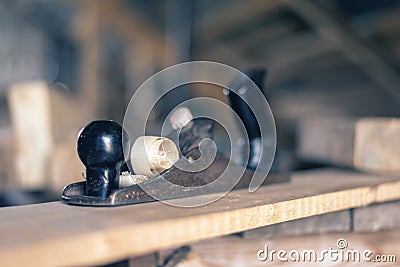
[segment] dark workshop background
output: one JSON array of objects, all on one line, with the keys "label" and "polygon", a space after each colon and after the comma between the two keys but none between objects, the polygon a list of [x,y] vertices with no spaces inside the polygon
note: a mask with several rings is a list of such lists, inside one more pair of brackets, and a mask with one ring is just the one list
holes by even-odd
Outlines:
[{"label": "dark workshop background", "polygon": [[[400,116],[400,1],[390,0],[253,0],[249,1],[227,0],[174,0],[164,1],[154,0],[72,1],[64,0],[50,1],[0,0],[0,186],[3,205],[21,204],[57,198],[62,187],[74,179],[81,179],[80,169],[73,137],[55,138],[47,158],[44,172],[48,180],[59,179],[50,186],[29,187],[16,182],[16,137],[8,96],[13,88],[39,80],[44,81],[52,91],[76,103],[71,111],[52,115],[53,124],[62,129],[65,120],[75,120],[81,127],[93,119],[112,119],[121,122],[129,99],[140,84],[157,71],[177,63],[193,60],[209,60],[224,63],[243,71],[249,68],[262,67],[267,69],[266,90],[277,124],[281,169],[285,171],[309,167],[311,163],[303,162],[296,157],[296,126],[300,120],[317,116]],[[178,94],[181,99],[201,94],[209,94],[226,101],[221,92],[187,90],[186,94]],[[64,131],[73,131],[75,135],[79,129],[70,127]],[[168,109],[171,102],[165,101],[163,108]],[[25,169],[26,177],[30,176],[30,169]],[[38,142],[32,138],[32,147]]]}]

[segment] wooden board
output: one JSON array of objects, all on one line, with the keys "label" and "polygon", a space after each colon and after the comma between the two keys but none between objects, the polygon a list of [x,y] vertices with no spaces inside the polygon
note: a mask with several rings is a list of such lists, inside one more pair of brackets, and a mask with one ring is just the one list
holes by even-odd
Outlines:
[{"label": "wooden board", "polygon": [[[8,92],[8,99],[10,110],[12,126],[15,137],[15,155],[14,166],[15,182],[24,189],[29,190],[41,190],[58,183],[65,183],[74,179],[65,177],[66,173],[62,173],[63,169],[68,169],[79,177],[79,175],[82,165],[76,156],[76,137],[80,128],[86,124],[89,120],[85,105],[83,105],[72,96],[63,93],[54,88],[50,88],[44,81],[32,81],[23,83],[15,84],[11,86]],[[59,155],[61,150],[68,154],[68,160],[64,160],[59,162],[52,161],[62,159]]]},{"label": "wooden board", "polygon": [[336,232],[349,232],[352,226],[352,215],[350,209],[341,211],[318,215],[299,219],[262,227],[252,230],[245,231],[242,236],[246,238],[253,237],[261,237],[268,238],[312,234],[317,234]]},{"label": "wooden board", "polygon": [[43,82],[38,81],[36,82],[18,84],[11,87],[8,94],[8,99],[15,138],[16,151],[15,156],[15,178],[19,186],[26,189],[39,189],[45,187],[46,168],[54,142],[52,132],[50,108],[50,98],[47,85]]},{"label": "wooden board", "polygon": [[400,118],[395,119],[371,118],[369,119],[364,119],[357,121],[356,128],[356,132],[354,144],[354,165],[358,168],[373,171],[379,171],[400,174]]},{"label": "wooden board", "polygon": [[384,203],[372,205],[367,207],[359,208],[353,210],[353,231],[358,232],[373,232],[391,229],[400,228],[400,201],[393,201],[395,202]]},{"label": "wooden board", "polygon": [[13,163],[14,156],[15,151],[14,136],[11,126],[8,127],[0,128],[0,192],[5,188],[6,188],[10,178],[12,177],[14,172]]},{"label": "wooden board", "polygon": [[[392,231],[373,233],[339,233],[315,235],[268,238],[262,237],[256,237],[249,239],[243,239],[236,236],[223,237],[205,241],[192,245],[192,251],[198,255],[209,267],[240,266],[345,266],[381,266],[397,266],[400,259],[400,230],[392,230]],[[293,250],[297,250],[301,253],[306,250],[314,250],[317,254],[319,259],[321,259],[321,251],[331,249],[341,251],[337,246],[337,240],[344,238],[349,246],[342,251],[357,250],[361,252],[368,250],[372,251],[371,259],[374,259],[376,255],[396,255],[396,262],[368,262],[362,261],[362,254],[360,263],[353,263],[352,259],[348,262],[345,260],[344,262],[331,260],[326,256],[324,261],[320,262],[306,261],[293,261],[289,259],[288,255],[283,256],[289,260],[285,262],[280,261],[275,253],[272,262],[270,257],[264,261],[257,260],[257,251],[265,249],[267,244],[269,252],[282,250],[289,252]],[[161,261],[165,256],[161,252]]]},{"label": "wooden board", "polygon": [[0,209],[0,266],[20,266],[29,264],[31,266],[62,266],[102,264],[134,256],[142,255],[162,249],[190,243],[209,238],[233,233],[295,219],[367,205],[373,203],[400,199],[400,179],[385,178],[352,172],[337,170],[323,169],[295,174],[289,183],[271,185],[262,187],[251,195],[246,189],[232,192],[213,204],[196,208],[183,208],[173,207],[157,202],[112,208],[96,208],[68,206],[58,202]]},{"label": "wooden board", "polygon": [[338,118],[319,118],[301,122],[299,130],[299,147],[298,151],[301,158],[310,161],[326,163],[343,166],[354,167],[360,170],[376,173],[400,174],[400,118],[366,118],[360,119]]}]

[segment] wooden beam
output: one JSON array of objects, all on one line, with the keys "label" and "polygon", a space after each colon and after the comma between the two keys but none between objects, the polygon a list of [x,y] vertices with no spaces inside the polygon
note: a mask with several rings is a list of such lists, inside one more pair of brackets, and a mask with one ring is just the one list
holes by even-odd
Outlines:
[{"label": "wooden beam", "polygon": [[[204,241],[192,246],[193,252],[197,253],[209,267],[232,266],[347,266],[356,265],[369,267],[382,266],[397,266],[399,261],[400,242],[399,244],[400,230],[394,230],[371,233],[341,233],[310,235],[304,236],[267,238],[260,236],[247,239],[240,238],[236,236],[231,236]],[[360,251],[360,261],[358,264],[355,256],[350,255],[344,256],[344,261],[341,261],[340,253],[331,255],[337,255],[339,260],[334,260],[336,256],[330,256],[326,253],[323,261],[319,261],[324,250],[328,249],[346,252]],[[273,249],[276,252],[271,260],[271,253],[265,261],[260,261],[257,256],[257,252],[264,249],[267,245],[270,253]],[[394,261],[380,262],[375,261],[376,255],[395,255]],[[290,260],[289,255],[291,251],[297,252],[306,256],[304,261],[302,256],[298,261]],[[339,249],[337,245],[337,239],[346,239],[349,248]],[[308,257],[304,252],[315,250],[318,259],[314,262],[313,257],[307,261]],[[370,250],[372,253],[370,262],[364,261],[362,253],[366,250]],[[288,259],[287,263],[278,259],[278,252],[279,250],[287,251],[286,255],[280,257]],[[292,253],[292,258],[296,258],[295,254]],[[346,261],[347,257],[349,257],[349,261]]]},{"label": "wooden beam", "polygon": [[8,98],[9,105],[13,130],[14,129],[16,150],[14,163],[15,167],[15,182],[23,188],[30,190],[41,189],[45,187],[46,181],[46,168],[54,143],[54,138],[52,132],[51,116],[50,111],[51,107],[48,86],[44,83],[39,81],[28,83],[16,84],[9,89]]},{"label": "wooden beam", "polygon": [[197,25],[195,29],[195,34],[201,37],[205,43],[217,37],[228,30],[234,29],[237,26],[241,25],[245,21],[261,15],[267,11],[271,10],[282,5],[279,1],[265,1],[253,0],[249,1],[240,2],[230,5],[226,5],[222,11],[218,12],[208,12],[212,15],[205,15]]},{"label": "wooden beam", "polygon": [[[88,120],[88,116],[85,106],[77,99],[51,88],[45,83],[41,81],[35,81],[15,84],[9,88],[8,95],[12,126],[15,137],[14,181],[13,185],[18,185],[27,190],[40,190],[50,187],[57,180],[62,179],[57,184],[72,180],[65,177],[77,175],[79,178],[79,172],[74,173],[76,169],[80,170],[81,166],[76,156],[75,144],[78,131]],[[53,168],[53,159],[65,159],[59,162],[55,162],[57,166],[65,166],[62,168]],[[63,148],[61,153],[59,145],[64,143],[73,144]],[[69,174],[59,172],[66,169],[72,172]],[[64,157],[65,153],[72,156]],[[48,176],[54,170],[52,177]],[[69,168],[72,166],[77,166],[77,168]]]},{"label": "wooden beam", "polygon": [[[169,53],[165,53],[163,32],[160,32],[139,16],[132,11],[127,11],[122,0],[104,1],[89,0],[87,1],[66,1],[66,3],[75,5],[79,8],[78,17],[75,24],[76,37],[81,45],[83,52],[83,58],[81,68],[81,82],[80,86],[83,92],[82,97],[93,117],[99,117],[102,105],[106,100],[101,88],[102,84],[99,69],[101,65],[101,52],[100,37],[104,30],[111,30],[116,32],[118,36],[125,40],[128,44],[129,54],[134,54],[129,50],[136,49],[135,54],[141,54],[140,58],[136,59],[136,65],[144,64],[147,71],[148,65],[147,61],[153,64],[150,74],[154,74],[155,66],[164,66],[166,62],[171,62],[175,54],[172,50],[174,48],[172,40],[169,44]],[[146,80],[149,76],[140,77],[141,72],[134,74],[136,80]],[[137,84],[131,89],[136,89],[139,84]],[[131,91],[126,93],[128,94],[130,100]],[[132,71],[129,71],[129,75],[132,75]]]},{"label": "wooden beam", "polygon": [[384,203],[372,205],[367,207],[359,208],[353,210],[353,231],[358,232],[373,232],[385,230],[396,229],[400,228],[400,213],[398,212],[400,208],[400,201],[393,201],[395,202]]},{"label": "wooden beam", "polygon": [[[269,85],[282,81],[282,77],[287,77],[287,74],[298,69],[300,64],[306,60],[328,52],[333,50],[335,46],[313,33],[300,33],[283,38],[271,44],[266,44],[263,46],[259,46],[255,56],[251,58],[245,55],[244,50],[250,44],[257,45],[257,43],[263,39],[261,34],[257,39],[249,40],[248,45],[244,42],[232,43],[222,43],[197,55],[198,58],[221,61],[242,69],[258,67],[267,67],[269,71],[268,80]],[[302,53],[297,52],[302,50]]]},{"label": "wooden beam", "polygon": [[267,226],[258,228],[253,230],[246,231],[241,235],[246,238],[255,237],[273,238],[287,236],[295,236],[313,234],[319,234],[335,232],[350,232],[352,225],[352,218],[350,210],[340,211],[331,213],[318,215],[314,216]]},{"label": "wooden beam", "polygon": [[[100,11],[102,19],[108,25],[109,25],[118,31],[126,40],[132,44],[140,43],[142,48],[146,48],[146,50],[140,51],[146,55],[155,57],[162,66],[165,59],[171,62],[171,61],[165,53],[164,39],[163,32],[160,32],[146,21],[141,18],[139,14],[134,14],[134,12],[128,12],[126,7],[123,6],[123,1],[119,0],[114,1],[102,1],[100,5]],[[171,56],[175,54],[172,50],[171,52]],[[173,45],[168,47],[172,49]]]},{"label": "wooden beam", "polygon": [[400,118],[366,118],[360,119],[338,118],[314,118],[301,122],[299,130],[299,154],[303,159],[343,166],[354,167],[363,171],[394,174],[400,174]]},{"label": "wooden beam", "polygon": [[100,37],[100,21],[101,17],[99,11],[99,1],[88,0],[90,1],[73,1],[73,3],[79,3],[84,2],[81,9],[77,13],[77,17],[73,24],[75,37],[77,39],[82,51],[79,69],[79,95],[86,108],[86,113],[89,113],[93,118],[100,111],[102,98],[100,88],[101,84],[100,65],[101,60]]},{"label": "wooden beam", "polygon": [[16,148],[15,139],[15,135],[11,125],[6,127],[0,128],[0,192],[3,192],[4,188],[6,188],[10,182],[11,182],[15,172],[13,166],[15,156]]},{"label": "wooden beam", "polygon": [[[277,23],[273,24],[267,24],[255,30],[249,29],[248,33],[244,36],[239,36],[236,38],[232,38],[229,42],[222,40],[215,40],[211,43],[200,47],[200,53],[203,54],[212,53],[216,53],[215,50],[219,50],[225,46],[230,46],[234,49],[242,52],[254,48],[254,46],[267,43],[269,41],[275,40],[280,37],[288,34],[293,32],[298,26],[295,22],[288,20],[290,21],[281,21]],[[221,33],[222,35],[225,33]]]},{"label": "wooden beam", "polygon": [[[225,32],[233,29],[243,23],[243,21],[254,19],[255,16],[259,16],[268,11],[281,6],[279,1],[253,1],[248,1],[226,6],[222,12],[208,12],[199,22],[195,24],[194,33],[196,37],[196,42],[202,50],[200,51],[195,51],[194,60],[206,60],[221,61],[234,67],[243,69],[256,66],[265,66],[265,61],[261,60],[256,62],[252,61],[245,57],[240,49],[229,43],[224,43],[216,42],[216,38]],[[260,36],[255,38],[261,38]]]},{"label": "wooden beam", "polygon": [[120,260],[125,258],[147,254],[161,249],[175,247],[213,237],[220,236],[277,223],[315,215],[368,205],[372,203],[390,201],[400,198],[400,180],[338,170],[324,169],[294,174],[290,183],[265,186],[250,194],[247,189],[232,192],[213,204],[191,209],[168,206],[158,202],[112,208],[97,208],[68,206],[58,202],[0,209],[0,266],[20,266],[29,264],[30,266],[79,265],[96,265]]},{"label": "wooden beam", "polygon": [[400,83],[400,76],[398,72],[389,65],[374,51],[357,38],[356,34],[351,32],[345,27],[341,26],[334,17],[320,7],[313,1],[304,0],[300,1],[296,0],[282,0],[287,6],[291,8],[316,28],[318,32],[322,37],[336,45],[352,62],[356,64],[380,86],[393,96],[400,100],[400,92],[397,87]]},{"label": "wooden beam", "polygon": [[163,59],[164,45],[163,33],[159,31],[154,27],[140,15],[136,14],[132,11],[128,11],[123,0],[104,1],[88,0],[86,1],[65,1],[66,4],[71,4],[75,5],[81,9],[92,9],[96,12],[98,12],[98,22],[104,26],[111,26],[113,31],[114,30],[121,34],[130,44],[130,45],[140,43],[142,44],[158,58]]},{"label": "wooden beam", "polygon": [[390,7],[382,10],[378,9],[374,10],[374,12],[369,12],[366,14],[356,16],[351,19],[351,25],[353,29],[363,37],[373,37],[374,34],[381,33],[391,36],[397,34],[400,23],[399,12],[399,7]]},{"label": "wooden beam", "polygon": [[263,60],[270,69],[268,81],[270,85],[275,82],[282,81],[282,77],[289,77],[287,74],[291,71],[303,68],[303,66],[299,67],[305,60],[325,54],[334,49],[332,44],[322,39],[314,33],[302,33],[300,34],[292,35],[272,45],[266,45],[265,48],[260,50],[258,58],[259,61]]}]

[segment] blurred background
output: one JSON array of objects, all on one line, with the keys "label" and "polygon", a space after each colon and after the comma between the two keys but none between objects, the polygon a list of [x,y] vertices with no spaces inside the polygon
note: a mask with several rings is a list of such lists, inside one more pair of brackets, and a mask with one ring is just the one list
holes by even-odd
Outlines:
[{"label": "blurred background", "polygon": [[[280,171],[290,171],[307,167],[311,164],[298,159],[296,155],[296,127],[301,120],[318,116],[400,116],[400,1],[392,0],[250,0],[246,1],[230,0],[146,0],[81,1],[65,0],[20,0],[10,1],[0,0],[0,179],[1,205],[16,205],[58,199],[63,186],[74,181],[83,180],[80,173],[83,168],[76,154],[76,134],[82,126],[95,119],[111,119],[122,122],[125,109],[131,97],[140,84],[156,72],[174,64],[194,60],[209,60],[228,64],[242,71],[252,68],[265,68],[267,72],[265,91],[277,123]],[[184,99],[203,94],[227,101],[221,90],[208,90],[200,86],[175,95],[162,102],[154,121]],[[150,102],[154,92],[148,92]]]}]

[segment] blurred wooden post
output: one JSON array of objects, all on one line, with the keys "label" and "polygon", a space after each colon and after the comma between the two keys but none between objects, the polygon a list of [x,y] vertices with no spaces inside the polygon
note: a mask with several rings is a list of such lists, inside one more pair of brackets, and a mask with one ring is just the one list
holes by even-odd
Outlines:
[{"label": "blurred wooden post", "polygon": [[45,185],[46,169],[51,151],[54,145],[54,143],[51,126],[50,104],[50,97],[48,93],[48,89],[45,83],[37,81],[35,82],[20,84],[12,86],[9,91],[8,98],[10,109],[12,123],[14,130],[16,142],[15,167],[15,177],[19,185],[25,189],[35,190],[43,188]]},{"label": "blurred wooden post", "polygon": [[86,107],[86,111],[90,113],[93,116],[97,115],[100,110],[99,106],[101,102],[99,74],[100,58],[100,45],[99,4],[100,3],[96,1],[89,0],[81,2],[83,8],[79,10],[79,12],[74,24],[74,29],[75,37],[80,45],[82,50],[80,64],[80,75],[79,79],[80,97],[84,102]]},{"label": "blurred wooden post", "polygon": [[4,187],[6,187],[8,182],[12,179],[14,172],[13,165],[13,161],[15,152],[14,137],[12,128],[10,126],[0,129],[0,191],[2,191]]},{"label": "blurred wooden post", "polygon": [[84,124],[87,119],[87,114],[80,109],[81,104],[78,100],[70,97],[50,88],[43,81],[35,81],[12,85],[10,88],[8,94],[12,125],[15,139],[15,156],[14,163],[16,184],[26,190],[41,190],[49,187],[59,189],[69,181],[79,179],[80,177],[80,171],[83,167],[76,155],[76,146],[75,142],[78,131]]}]

